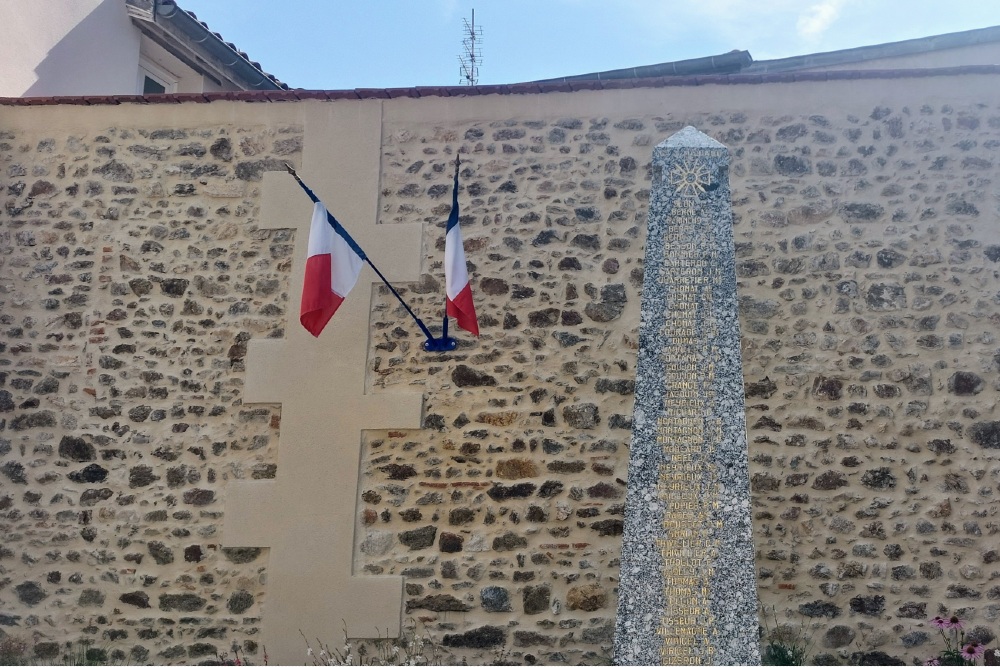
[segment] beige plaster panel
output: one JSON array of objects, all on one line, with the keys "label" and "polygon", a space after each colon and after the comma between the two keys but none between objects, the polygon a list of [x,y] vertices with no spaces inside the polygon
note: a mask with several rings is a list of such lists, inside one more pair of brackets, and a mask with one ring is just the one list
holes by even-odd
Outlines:
[{"label": "beige plaster panel", "polygon": [[[352,577],[353,517],[356,505],[362,429],[420,427],[422,399],[420,393],[365,395],[365,369],[370,329],[370,292],[378,276],[366,265],[356,286],[318,339],[299,326],[296,299],[291,299],[284,339],[249,342],[245,402],[282,403],[282,434],[277,479],[273,482],[238,482],[230,487],[223,536],[224,546],[270,546],[269,591],[262,637],[272,659],[284,665],[302,660],[302,632],[311,639],[326,638],[343,623],[352,637],[399,633],[402,577]],[[354,105],[313,105],[304,113],[305,147],[300,175],[392,282],[410,282],[419,278],[420,224],[386,227],[375,225],[379,177],[381,103],[367,102]],[[302,282],[312,203],[290,174],[266,171],[262,187],[261,224],[266,227],[292,227],[297,241],[289,290],[295,294]]]}]

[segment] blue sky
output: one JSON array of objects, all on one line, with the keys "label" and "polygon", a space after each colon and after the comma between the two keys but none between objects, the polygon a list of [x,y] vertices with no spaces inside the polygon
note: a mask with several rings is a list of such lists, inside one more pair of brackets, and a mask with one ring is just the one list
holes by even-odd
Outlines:
[{"label": "blue sky", "polygon": [[1000,24],[999,0],[478,0],[177,0],[180,6],[191,11],[292,88],[333,89],[458,85],[463,22],[475,7],[476,23],[483,28],[481,84],[518,82],[719,54],[736,49],[747,50],[758,60],[877,44]]}]

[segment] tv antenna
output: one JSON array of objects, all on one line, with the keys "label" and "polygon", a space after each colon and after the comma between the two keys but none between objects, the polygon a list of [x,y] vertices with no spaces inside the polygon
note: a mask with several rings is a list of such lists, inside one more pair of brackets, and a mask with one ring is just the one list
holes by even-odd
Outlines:
[{"label": "tv antenna", "polygon": [[475,86],[478,82],[479,67],[482,61],[482,53],[478,45],[482,40],[482,28],[475,25],[475,13],[473,8],[471,21],[463,18],[464,28],[462,45],[464,49],[463,55],[459,57],[460,65],[460,82],[465,85]]}]

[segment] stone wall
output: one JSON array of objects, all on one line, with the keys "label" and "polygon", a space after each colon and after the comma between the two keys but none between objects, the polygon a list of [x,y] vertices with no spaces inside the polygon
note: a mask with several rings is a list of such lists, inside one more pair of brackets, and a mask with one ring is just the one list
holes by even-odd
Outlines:
[{"label": "stone wall", "polygon": [[[680,128],[692,124],[730,147],[760,601],[784,623],[806,623],[818,654],[878,650],[910,660],[937,650],[929,619],[946,608],[988,628],[1000,617],[995,545],[1000,351],[996,338],[1000,268],[995,150],[1000,143],[1000,104],[979,87],[928,79],[935,96],[898,82],[716,87],[715,93],[666,88],[625,97],[621,91],[384,102],[380,223],[425,222],[425,277],[402,291],[426,323],[439,323],[443,305],[443,227],[449,210],[454,156],[462,153],[462,224],[482,334],[448,355],[422,352],[420,335],[385,291],[373,295],[368,381],[370,393],[420,389],[427,399],[423,430],[366,432],[357,511],[355,571],[406,576],[404,613],[458,659],[579,664],[607,660],[613,626],[638,331],[643,247],[652,147]],[[142,663],[204,660],[234,641],[255,650],[259,615],[266,612],[266,551],[217,549],[227,479],[275,477],[280,415],[277,407],[241,405],[242,358],[249,338],[280,337],[299,290],[287,278],[294,233],[256,228],[260,173],[299,156],[302,129],[272,107],[206,121],[182,104],[174,122],[159,127],[95,125],[68,135],[15,124],[0,137],[2,266],[2,528],[0,630],[35,636],[45,656],[69,630]],[[330,619],[330,642],[339,638],[338,619]]]},{"label": "stone wall", "polygon": [[8,128],[0,133],[3,208],[0,244],[3,335],[0,344],[0,455],[2,523],[0,621],[4,631],[33,640],[38,660],[57,660],[64,638],[86,637],[111,660],[160,663],[204,660],[234,643],[254,655],[265,573],[261,549],[217,549],[227,479],[274,477],[280,412],[266,406],[243,407],[240,400],[246,342],[253,337],[281,336],[289,291],[286,275],[294,241],[287,233],[256,230],[257,182],[276,159],[294,159],[301,149],[301,128],[281,126],[179,126],[153,128],[97,126],[70,135]]},{"label": "stone wall", "polygon": [[448,356],[425,354],[388,296],[376,302],[371,370],[374,387],[422,387],[429,400],[424,432],[373,435],[369,440],[359,520],[364,537],[357,556],[367,571],[407,574],[407,609],[455,646],[507,642],[521,658],[576,663],[604,655],[612,627],[629,435],[651,146],[690,123],[730,147],[759,586],[762,603],[781,623],[806,624],[816,654],[880,650],[905,658],[934,653],[937,637],[926,621],[947,609],[988,627],[1000,616],[1000,590],[989,587],[997,557],[994,491],[1000,471],[991,450],[1000,447],[996,405],[1000,359],[996,336],[999,250],[994,152],[1000,141],[998,106],[902,104],[755,116],[733,109],[711,113],[510,119],[468,124],[389,127],[387,134],[381,222],[424,220],[429,274],[409,295],[425,315],[440,310],[442,241],[455,151],[462,156],[462,221],[483,336]]}]

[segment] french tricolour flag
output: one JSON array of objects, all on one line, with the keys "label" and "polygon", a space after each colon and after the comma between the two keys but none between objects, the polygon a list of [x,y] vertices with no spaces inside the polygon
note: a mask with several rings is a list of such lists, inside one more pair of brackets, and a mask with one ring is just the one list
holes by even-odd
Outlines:
[{"label": "french tricolour flag", "polygon": [[446,306],[447,315],[455,318],[458,326],[477,336],[479,335],[478,323],[472,296],[459,222],[458,189],[458,177],[459,165],[456,160],[452,208],[447,222],[445,242]]},{"label": "french tricolour flag", "polygon": [[314,336],[318,337],[326,325],[357,281],[363,265],[363,260],[355,243],[341,226],[330,216],[322,202],[316,202],[314,209],[308,243],[308,252],[303,285],[300,314],[300,322]]}]

